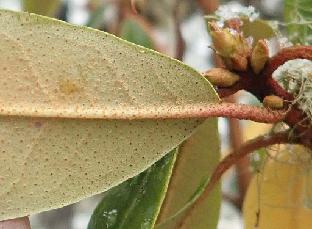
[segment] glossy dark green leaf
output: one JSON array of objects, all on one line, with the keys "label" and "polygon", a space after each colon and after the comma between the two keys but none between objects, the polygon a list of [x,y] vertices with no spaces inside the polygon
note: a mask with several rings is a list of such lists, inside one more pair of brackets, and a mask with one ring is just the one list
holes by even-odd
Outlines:
[{"label": "glossy dark green leaf", "polygon": [[299,43],[303,44],[310,45],[312,44],[312,1],[310,0],[285,0],[284,12],[285,14],[285,20],[287,24],[287,27],[290,40],[295,43]]},{"label": "glossy dark green leaf", "polygon": [[103,229],[107,228],[111,229],[142,228],[153,228],[169,182],[170,176],[176,156],[176,150],[173,151],[157,162],[144,172],[135,177],[130,179],[105,193],[103,199],[95,210],[88,225],[88,229]]}]

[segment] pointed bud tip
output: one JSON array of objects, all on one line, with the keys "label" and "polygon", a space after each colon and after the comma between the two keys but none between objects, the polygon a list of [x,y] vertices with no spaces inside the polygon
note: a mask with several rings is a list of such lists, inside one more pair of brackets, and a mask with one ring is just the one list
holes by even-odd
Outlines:
[{"label": "pointed bud tip", "polygon": [[216,22],[212,21],[213,22],[208,22],[208,28],[210,32],[217,31],[219,31],[221,29],[217,24]]},{"label": "pointed bud tip", "polygon": [[254,72],[254,73],[259,74],[264,67],[269,58],[269,49],[268,44],[266,40],[259,40],[253,49],[251,54],[250,61],[251,66]]},{"label": "pointed bud tip", "polygon": [[217,54],[223,57],[230,57],[234,52],[237,45],[237,40],[233,34],[227,29],[223,29],[221,30],[211,31],[210,33],[211,35],[213,46],[217,52]]}]

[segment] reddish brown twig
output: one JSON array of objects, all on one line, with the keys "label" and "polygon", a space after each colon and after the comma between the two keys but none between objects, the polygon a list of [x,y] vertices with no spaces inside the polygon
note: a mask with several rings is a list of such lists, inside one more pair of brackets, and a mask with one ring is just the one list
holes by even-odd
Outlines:
[{"label": "reddish brown twig", "polygon": [[[263,101],[264,97],[270,95],[276,95],[280,97],[286,101],[285,105],[285,109],[290,109],[285,118],[284,122],[289,125],[290,128],[292,128],[297,136],[301,136],[301,142],[312,146],[312,130],[309,119],[306,119],[306,114],[295,105],[293,105],[290,101],[294,100],[294,96],[290,94],[279,85],[272,77],[273,72],[281,65],[290,60],[301,58],[306,59],[312,60],[312,46],[294,46],[292,47],[283,49],[278,52],[275,56],[271,58],[265,66],[262,72],[258,75],[254,74],[250,69],[245,72],[234,72],[240,76],[239,81],[231,87],[227,88],[218,88],[217,90],[220,96],[221,97],[225,97],[233,94],[240,90],[245,90],[257,97],[259,101]],[[303,122],[301,121],[306,120]]]},{"label": "reddish brown twig", "polygon": [[279,122],[284,120],[286,113],[285,111],[275,111],[265,108],[250,105],[230,103],[220,103],[218,104],[212,104],[206,107],[202,107],[193,109],[189,109],[186,111],[176,115],[175,118],[187,118],[192,117],[197,118],[222,117],[239,119],[244,120],[250,120],[258,122],[267,123],[274,123]]},{"label": "reddish brown twig", "polygon": [[131,8],[134,14],[138,14],[136,3],[136,0],[130,0]]},{"label": "reddish brown twig", "polygon": [[235,93],[240,90],[245,90],[251,93],[257,97],[261,102],[265,96],[273,94],[281,97],[286,100],[292,100],[293,96],[291,95],[278,85],[276,81],[272,79],[272,75],[275,70],[286,62],[290,60],[297,59],[299,58],[312,60],[312,46],[292,46],[294,47],[285,48],[281,50],[273,57],[268,61],[260,75],[256,75],[250,70],[246,72],[234,72],[240,76],[240,80],[236,84],[229,88],[220,88],[218,89],[220,97],[224,97],[229,96]]},{"label": "reddish brown twig", "polygon": [[174,27],[176,39],[176,43],[175,58],[181,61],[182,61],[184,55],[185,49],[185,43],[182,35],[181,28],[180,18],[179,11],[179,5],[180,1],[178,0],[175,1],[175,5],[173,8],[173,13]]},{"label": "reddish brown twig", "polygon": [[219,0],[197,0],[197,3],[205,15],[206,14],[211,14],[218,8],[219,4]]},{"label": "reddish brown twig", "polygon": [[183,220],[179,224],[177,228],[181,228],[182,226],[193,213],[197,206],[201,204],[208,196],[215,186],[219,181],[221,177],[230,167],[236,163],[245,156],[262,147],[266,147],[271,145],[283,143],[295,143],[290,141],[288,132],[282,132],[271,135],[267,135],[258,137],[245,143],[239,150],[230,154],[223,159],[218,165],[215,169],[204,191],[201,195],[193,204],[187,211]]},{"label": "reddish brown twig", "polygon": [[299,46],[294,46],[280,50],[274,57],[272,57],[266,66],[264,71],[262,75],[266,78],[271,78],[273,73],[278,67],[282,65],[286,62],[290,60],[297,59],[307,59],[312,60],[312,46],[307,46],[297,45]]}]

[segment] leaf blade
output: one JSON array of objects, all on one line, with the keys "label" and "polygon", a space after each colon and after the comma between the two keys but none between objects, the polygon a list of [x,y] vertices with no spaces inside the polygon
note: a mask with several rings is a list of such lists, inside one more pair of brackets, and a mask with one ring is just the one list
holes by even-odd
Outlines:
[{"label": "leaf blade", "polygon": [[[1,184],[0,189],[0,220],[27,215],[50,209],[61,207],[97,193],[102,192],[143,171],[187,138],[202,121],[197,119],[173,120],[155,120],[161,112],[170,112],[180,106],[186,109],[194,104],[210,104],[218,101],[214,91],[208,82],[198,73],[179,62],[149,50],[131,44],[106,33],[87,28],[72,25],[32,14],[0,10],[0,45],[1,49],[0,62],[0,105],[1,158],[0,163]],[[148,120],[138,119],[140,113],[151,114],[154,119]]]},{"label": "leaf blade", "polygon": [[216,129],[216,120],[208,120],[200,126],[196,132],[181,145],[172,177],[168,189],[167,194],[158,219],[158,223],[156,227],[162,229],[179,227],[180,228],[216,228],[218,220],[221,197],[220,186],[217,187],[211,194],[209,198],[195,209],[194,214],[181,224],[185,216],[185,211],[180,211],[190,204],[190,202],[194,201],[194,197],[198,196],[202,191],[203,186],[208,180],[214,168],[218,163],[220,157],[218,136]]},{"label": "leaf blade", "polygon": [[[135,177],[128,180],[110,190],[105,193],[103,198],[97,206],[92,215],[88,225],[88,229],[107,228],[152,228],[154,225],[162,203],[176,157],[176,149],[170,153],[159,161],[143,172]],[[155,48],[148,33],[145,33],[144,29],[133,19],[126,19],[122,24],[120,34],[122,38],[133,43],[150,48]],[[134,35],[139,31],[140,36]],[[114,217],[112,218],[112,212]]]},{"label": "leaf blade", "polygon": [[[157,162],[144,172],[135,177],[108,191],[95,210],[88,225],[88,229],[107,228],[153,228],[155,222],[163,199],[163,195],[169,182],[170,175],[176,156],[176,150],[172,150],[174,151],[164,157],[164,158]],[[103,213],[114,211],[115,209],[118,213],[114,222],[109,222],[109,218]]]},{"label": "leaf blade", "polygon": [[[20,62],[27,71],[22,72],[18,69],[18,88],[10,81],[17,80],[10,77],[11,69],[7,68],[2,74],[10,80],[3,88],[0,115],[17,115],[47,117],[85,118],[116,119],[128,119],[157,118],[165,116],[174,118],[177,113],[217,101],[215,92],[211,88],[211,84],[196,71],[180,62],[153,51],[132,44],[107,33],[84,27],[72,25],[32,14],[2,11],[1,16],[2,34],[4,38],[1,42],[2,47],[13,47],[17,50],[4,50],[1,60],[6,66],[16,65],[9,61],[20,54]],[[67,48],[63,47],[69,42],[74,43]],[[50,42],[54,45],[46,47],[46,42]],[[20,83],[24,81],[28,82],[29,86]],[[32,75],[35,79],[29,79],[28,75]],[[15,104],[8,103],[14,99]],[[104,88],[98,88],[99,83]],[[61,58],[60,51],[65,58]],[[31,97],[28,93],[31,88]]]},{"label": "leaf blade", "polygon": [[134,17],[130,17],[130,18],[124,21],[121,25],[121,27],[120,36],[130,42],[132,42],[139,45],[156,50],[155,47],[156,47],[154,42],[152,38],[148,32],[143,26],[143,22],[140,21],[139,18]]}]

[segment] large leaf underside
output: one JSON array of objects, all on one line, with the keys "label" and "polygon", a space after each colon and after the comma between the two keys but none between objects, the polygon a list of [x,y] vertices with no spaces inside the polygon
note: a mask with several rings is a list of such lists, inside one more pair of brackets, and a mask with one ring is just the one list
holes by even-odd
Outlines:
[{"label": "large leaf underside", "polygon": [[194,119],[177,120],[169,119],[163,120],[158,118],[181,112],[217,101],[216,95],[208,82],[198,73],[179,62],[149,50],[131,44],[106,33],[91,29],[72,25],[32,14],[7,11],[0,11],[0,183],[0,220],[12,218],[63,206],[108,189],[144,170],[188,137],[202,121]]},{"label": "large leaf underside", "polygon": [[47,117],[91,118],[117,119],[156,118],[172,113],[178,113],[197,106],[201,107],[204,103],[210,103],[215,96],[208,82],[195,71],[179,62],[144,48],[136,46],[106,33],[91,29],[71,25],[31,14],[0,11],[1,37],[0,41],[1,55],[0,59],[1,67],[0,114],[7,115],[20,115]]}]

